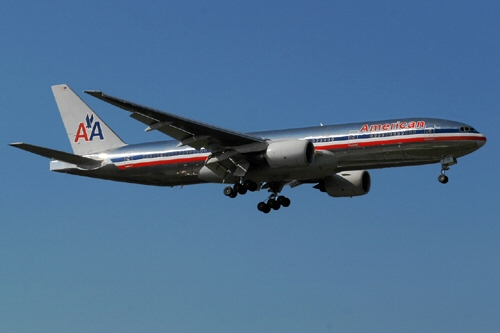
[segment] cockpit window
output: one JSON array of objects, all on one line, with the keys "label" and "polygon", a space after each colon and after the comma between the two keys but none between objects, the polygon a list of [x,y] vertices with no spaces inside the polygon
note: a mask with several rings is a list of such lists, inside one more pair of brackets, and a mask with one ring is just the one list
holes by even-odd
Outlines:
[{"label": "cockpit window", "polygon": [[460,131],[463,132],[473,132],[477,131],[473,128],[468,126],[462,126],[461,128],[460,126]]}]

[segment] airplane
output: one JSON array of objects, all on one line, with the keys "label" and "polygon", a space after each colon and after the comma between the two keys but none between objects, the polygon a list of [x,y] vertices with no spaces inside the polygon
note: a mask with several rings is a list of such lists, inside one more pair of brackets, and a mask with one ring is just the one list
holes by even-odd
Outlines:
[{"label": "airplane", "polygon": [[70,153],[19,142],[10,145],[51,159],[50,171],[123,182],[162,186],[179,186],[204,183],[220,183],[228,185],[224,189],[224,194],[231,198],[251,192],[267,189],[270,194],[267,199],[258,203],[257,209],[264,213],[291,205],[290,199],[280,194],[285,186],[293,188],[302,184],[311,184],[314,188],[333,197],[350,197],[364,195],[370,191],[371,179],[368,169],[421,165],[435,163],[441,163],[441,172],[437,180],[444,184],[449,182],[445,172],[456,163],[458,158],[471,153],[486,144],[486,137],[468,124],[449,120],[420,117],[300,128],[251,133],[243,133],[215,126],[137,104],[108,95],[100,91],[85,91],[85,93],[132,113],[131,117],[147,125],[146,131],[158,130],[175,140],[134,144],[126,144],[67,84],[52,86],[52,90],[74,153]]}]

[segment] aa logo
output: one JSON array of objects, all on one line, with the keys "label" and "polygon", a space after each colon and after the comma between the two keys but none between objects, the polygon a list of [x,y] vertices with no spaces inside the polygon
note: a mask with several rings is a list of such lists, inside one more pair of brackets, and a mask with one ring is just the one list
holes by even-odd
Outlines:
[{"label": "aa logo", "polygon": [[75,137],[75,143],[78,143],[81,138],[86,142],[93,141],[94,137],[99,137],[100,140],[104,140],[99,120],[94,122],[94,117],[93,113],[90,117],[87,113],[86,119],[86,123],[80,123],[78,127],[77,133]]}]

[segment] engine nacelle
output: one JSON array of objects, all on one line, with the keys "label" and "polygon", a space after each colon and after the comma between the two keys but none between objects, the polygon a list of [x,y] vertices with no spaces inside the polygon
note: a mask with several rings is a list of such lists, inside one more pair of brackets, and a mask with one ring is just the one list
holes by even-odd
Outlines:
[{"label": "engine nacelle", "polygon": [[347,171],[336,174],[328,177],[324,179],[324,188],[328,195],[335,197],[350,197],[364,195],[368,193],[370,189],[371,185],[371,179],[370,175],[367,171],[364,170],[360,171]]},{"label": "engine nacelle", "polygon": [[265,159],[272,168],[291,167],[289,168],[305,167],[311,165],[314,161],[314,157],[315,151],[314,146],[310,141],[304,140],[288,140],[284,141],[271,141],[265,153]]}]

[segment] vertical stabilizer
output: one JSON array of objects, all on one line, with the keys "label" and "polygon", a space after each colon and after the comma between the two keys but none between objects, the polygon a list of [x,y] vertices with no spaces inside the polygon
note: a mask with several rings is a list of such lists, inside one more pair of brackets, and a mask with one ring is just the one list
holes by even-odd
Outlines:
[{"label": "vertical stabilizer", "polygon": [[126,145],[99,117],[91,108],[77,96],[67,84],[57,85],[51,87],[70,141],[75,154],[82,155],[100,152],[124,146]]}]

